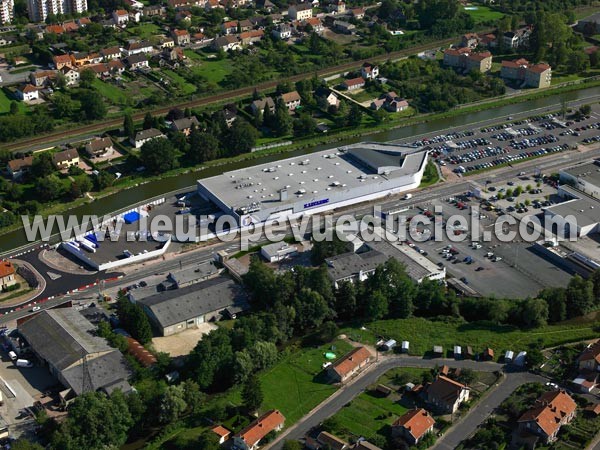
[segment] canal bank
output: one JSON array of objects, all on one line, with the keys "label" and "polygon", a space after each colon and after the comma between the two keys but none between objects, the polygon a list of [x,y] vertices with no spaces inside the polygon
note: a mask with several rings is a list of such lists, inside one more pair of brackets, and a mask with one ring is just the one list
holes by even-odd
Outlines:
[{"label": "canal bank", "polygon": [[[600,95],[600,87],[589,88],[550,96],[520,103],[507,105],[476,112],[471,112],[433,120],[364,136],[359,136],[335,142],[292,151],[273,154],[247,160],[226,163],[199,171],[192,171],[138,185],[92,202],[72,209],[64,213],[80,217],[84,215],[104,215],[146,201],[147,199],[165,195],[171,192],[194,188],[197,179],[217,175],[224,172],[292,157],[367,140],[379,142],[397,141],[424,135],[439,134],[441,130],[454,129],[469,126],[480,127],[489,122],[496,123],[505,120],[508,116],[523,117],[550,109],[559,109],[563,101],[569,102],[572,106],[596,100]],[[0,254],[28,244],[23,228],[0,236]]]}]

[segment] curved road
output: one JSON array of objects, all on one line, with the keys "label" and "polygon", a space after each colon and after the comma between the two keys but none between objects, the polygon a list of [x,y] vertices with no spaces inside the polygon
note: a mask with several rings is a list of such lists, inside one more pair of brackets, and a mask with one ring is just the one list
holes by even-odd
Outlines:
[{"label": "curved road", "polygon": [[[282,433],[279,437],[264,449],[281,450],[285,440],[300,440],[314,427],[316,427],[365,390],[385,373],[391,369],[401,367],[431,368],[445,364],[454,367],[467,368],[479,371],[492,372],[504,370],[504,366],[500,364],[491,362],[478,362],[470,360],[434,359],[424,359],[420,357],[400,356],[393,356],[384,358],[374,363],[355,379],[342,387],[326,400],[320,404],[297,423]],[[483,398],[442,437],[437,442],[433,448],[446,450],[456,448],[460,442],[470,436],[495,408],[499,406],[515,389],[523,384],[536,381],[543,382],[545,378],[526,372],[509,372],[505,374],[505,379],[494,388],[484,394]]]}]

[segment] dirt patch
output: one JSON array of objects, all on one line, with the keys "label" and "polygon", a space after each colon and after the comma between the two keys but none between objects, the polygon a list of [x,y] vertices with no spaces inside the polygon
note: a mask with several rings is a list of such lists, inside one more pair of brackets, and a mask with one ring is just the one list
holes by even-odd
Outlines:
[{"label": "dirt patch", "polygon": [[193,350],[197,343],[201,340],[202,336],[217,328],[216,324],[206,323],[197,328],[191,328],[177,334],[165,337],[155,337],[152,341],[154,348],[158,351],[168,353],[171,357],[175,357],[187,355]]}]

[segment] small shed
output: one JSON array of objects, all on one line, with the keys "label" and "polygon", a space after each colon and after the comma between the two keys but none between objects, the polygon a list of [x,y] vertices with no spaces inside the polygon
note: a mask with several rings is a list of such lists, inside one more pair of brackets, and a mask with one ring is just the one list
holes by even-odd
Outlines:
[{"label": "small shed", "polygon": [[441,346],[436,345],[434,346],[433,347],[433,354],[437,356],[442,356],[443,354],[443,347]]},{"label": "small shed", "polygon": [[504,359],[505,363],[511,363],[513,360],[514,356],[514,352],[510,350],[507,350],[504,356]]},{"label": "small shed", "polygon": [[397,341],[393,339],[389,339],[382,344],[382,350],[387,351],[389,351],[393,349],[397,345]]},{"label": "small shed", "polygon": [[474,357],[474,355],[473,350],[471,346],[467,346],[466,349],[465,354],[465,358],[469,359],[473,359]]},{"label": "small shed", "polygon": [[494,350],[490,348],[486,348],[484,351],[482,356],[483,360],[490,361],[494,359]]},{"label": "small shed", "polygon": [[376,392],[386,397],[390,395],[393,391],[392,389],[382,384],[378,384],[376,388]]},{"label": "small shed", "polygon": [[518,366],[525,366],[527,353],[526,351],[520,351],[514,359],[514,364]]},{"label": "small shed", "polygon": [[403,353],[408,353],[409,349],[409,341],[404,340],[401,344],[401,349]]},{"label": "small shed", "polygon": [[454,345],[454,358],[457,359],[461,359],[462,357],[462,350],[461,346],[456,345],[455,347]]},{"label": "small shed", "polygon": [[135,211],[131,211],[123,216],[123,218],[126,224],[131,224],[136,222],[140,220],[140,216],[141,217],[139,213]]}]

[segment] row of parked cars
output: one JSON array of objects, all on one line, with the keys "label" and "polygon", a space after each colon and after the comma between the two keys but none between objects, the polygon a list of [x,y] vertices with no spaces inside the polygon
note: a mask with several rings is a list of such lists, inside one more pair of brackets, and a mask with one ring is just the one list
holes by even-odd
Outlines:
[{"label": "row of parked cars", "polygon": [[492,139],[493,138],[499,141],[507,141],[516,137],[531,136],[536,135],[540,133],[539,131],[529,127],[526,127],[515,130],[511,133],[505,131],[492,135]]},{"label": "row of parked cars", "polygon": [[558,142],[559,138],[553,135],[545,135],[537,137],[531,139],[527,138],[523,139],[519,141],[512,139],[509,144],[512,149],[522,150],[528,148],[535,147],[541,145],[545,145]]},{"label": "row of parked cars", "polygon": [[474,135],[474,131],[470,131],[466,131],[449,133],[449,134],[435,136],[431,138],[426,138],[412,142],[412,145],[419,146],[431,145],[431,144],[449,141],[449,140],[460,139],[465,137],[469,137]]}]

